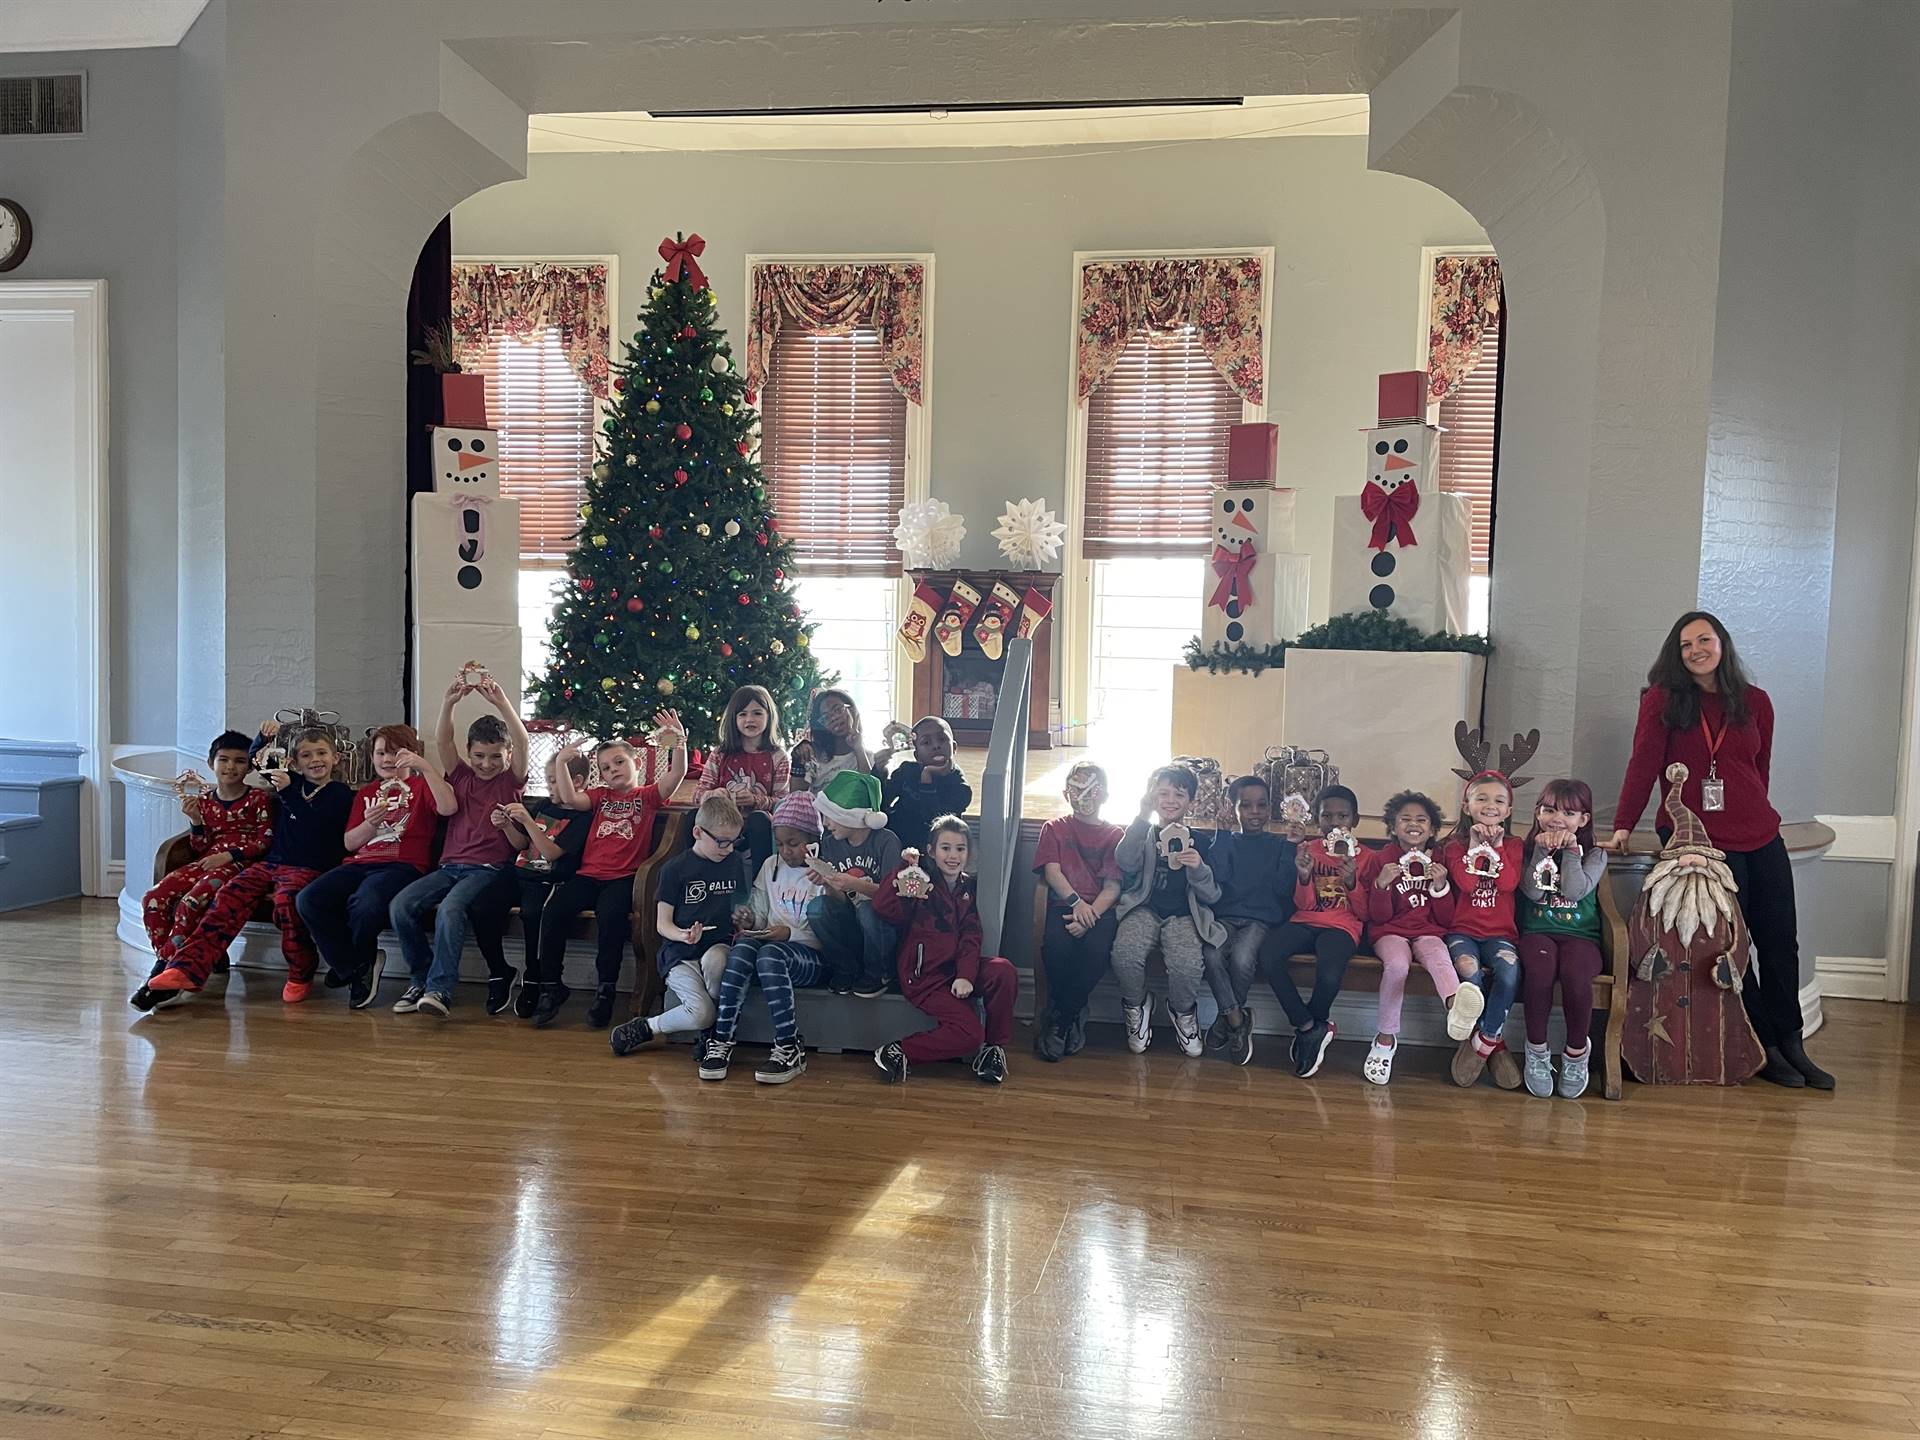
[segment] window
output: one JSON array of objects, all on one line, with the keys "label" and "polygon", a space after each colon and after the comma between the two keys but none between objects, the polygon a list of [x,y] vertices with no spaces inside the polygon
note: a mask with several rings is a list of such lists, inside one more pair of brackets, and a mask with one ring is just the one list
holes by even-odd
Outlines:
[{"label": "window", "polygon": [[1087,744],[1100,750],[1112,773],[1145,772],[1171,754],[1172,676],[1187,641],[1200,630],[1205,560],[1198,558],[1129,558],[1092,561],[1091,686]]},{"label": "window", "polygon": [[[796,579],[795,590],[808,621],[817,627],[810,644],[823,670],[839,674],[839,686],[852,696],[859,711],[869,748],[878,743],[880,729],[894,714],[893,672],[896,643],[898,583],[891,578],[802,575]],[[781,717],[790,737],[804,724],[804,714]]]},{"label": "window", "polygon": [[1474,576],[1489,576],[1492,545],[1495,469],[1502,386],[1502,327],[1498,320],[1484,332],[1476,367],[1438,407],[1437,423],[1443,428],[1438,483],[1441,492],[1465,495],[1471,506],[1471,550]]},{"label": "window", "polygon": [[542,327],[523,339],[499,336],[489,339],[468,368],[486,377],[490,419],[500,435],[499,473],[502,497],[519,500],[521,507],[521,551],[523,568],[557,568],[563,566],[579,525],[578,510],[585,497],[584,479],[593,463],[594,399],[563,353],[556,328]]}]

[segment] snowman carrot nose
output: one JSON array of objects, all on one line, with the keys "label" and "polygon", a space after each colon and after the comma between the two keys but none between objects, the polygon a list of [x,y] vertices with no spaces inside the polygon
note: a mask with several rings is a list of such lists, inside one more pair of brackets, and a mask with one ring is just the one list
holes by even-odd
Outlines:
[{"label": "snowman carrot nose", "polygon": [[1389,471],[1409,469],[1414,468],[1414,463],[1398,455],[1392,455],[1386,459],[1384,468]]},{"label": "snowman carrot nose", "polygon": [[490,462],[489,456],[461,453],[458,457],[458,469],[463,472],[470,469],[484,466]]},{"label": "snowman carrot nose", "polygon": [[1255,531],[1256,527],[1249,517],[1243,513],[1236,512],[1233,518],[1232,524],[1249,531]]}]

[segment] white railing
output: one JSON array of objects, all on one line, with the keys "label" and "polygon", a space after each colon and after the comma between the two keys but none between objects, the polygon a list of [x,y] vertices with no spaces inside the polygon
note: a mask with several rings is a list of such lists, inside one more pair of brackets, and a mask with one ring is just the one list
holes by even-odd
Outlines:
[{"label": "white railing", "polygon": [[1029,639],[1017,638],[1008,642],[980,794],[980,858],[978,870],[978,903],[982,926],[982,954],[999,955],[1022,814],[1030,707],[1032,645]]}]

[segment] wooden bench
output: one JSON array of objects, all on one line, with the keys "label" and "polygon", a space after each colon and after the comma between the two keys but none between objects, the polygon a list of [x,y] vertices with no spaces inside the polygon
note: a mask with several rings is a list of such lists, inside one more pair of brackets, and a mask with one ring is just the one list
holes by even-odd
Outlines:
[{"label": "wooden bench", "polygon": [[[1600,944],[1606,967],[1595,982],[1595,1012],[1606,1017],[1598,1037],[1604,1098],[1618,1101],[1622,1096],[1622,1037],[1626,1020],[1629,941],[1626,922],[1621,916],[1610,873],[1603,878],[1599,891],[1601,918]],[[1042,950],[1050,891],[1045,883],[1034,887],[1033,942],[1036,1025],[1047,1012],[1047,983]],[[1379,958],[1363,950],[1352,958],[1342,984],[1342,991],[1377,992],[1383,970]],[[1315,957],[1309,953],[1292,956],[1290,966],[1296,977],[1311,982]],[[1416,965],[1409,979],[1433,994],[1431,979]],[[1514,1009],[1522,1008],[1516,997]]]}]

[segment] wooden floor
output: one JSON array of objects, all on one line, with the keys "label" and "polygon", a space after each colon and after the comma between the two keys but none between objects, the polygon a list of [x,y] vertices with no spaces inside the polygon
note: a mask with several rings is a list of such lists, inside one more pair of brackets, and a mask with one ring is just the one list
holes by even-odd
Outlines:
[{"label": "wooden floor", "polygon": [[1362,1084],[1359,1045],[1339,1044],[1320,1079],[1295,1082],[1270,1050],[1248,1068],[1105,1048],[1052,1068],[1016,1049],[1009,1085],[991,1091],[950,1065],[886,1089],[864,1057],[823,1057],[792,1087],[698,1083],[684,1048],[614,1061],[602,1035],[487,1021],[471,1003],[445,1024],[322,1001],[283,1008],[275,975],[247,973],[176,1011],[137,1020],[124,999],[145,965],[113,939],[113,907],[89,901],[0,920],[0,1437],[516,1437],[1261,1437],[1920,1436],[1920,1024],[1905,1008],[1834,1002],[1814,1052],[1842,1077],[1839,1095],[1629,1089],[1625,1103],[1545,1101],[1442,1084],[1440,1051],[1409,1051],[1390,1091]]}]

